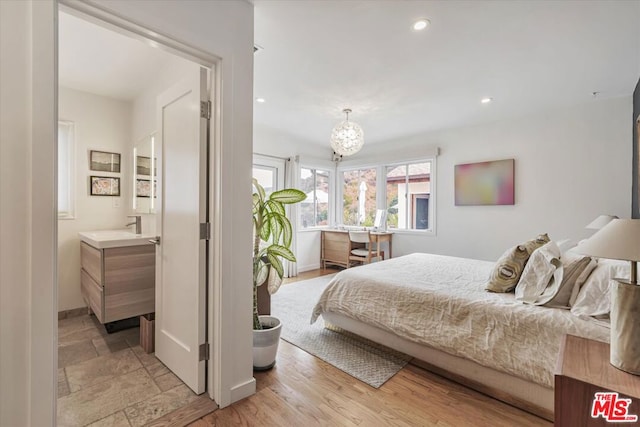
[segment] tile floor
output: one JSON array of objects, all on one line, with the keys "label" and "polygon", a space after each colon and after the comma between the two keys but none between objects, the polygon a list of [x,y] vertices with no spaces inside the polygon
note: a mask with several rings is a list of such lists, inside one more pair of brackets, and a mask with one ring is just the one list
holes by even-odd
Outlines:
[{"label": "tile floor", "polygon": [[93,316],[83,315],[58,321],[58,400],[57,425],[61,427],[83,426],[138,427],[195,401],[198,397],[152,354],[146,354],[139,344],[139,328],[133,328],[109,334]]}]

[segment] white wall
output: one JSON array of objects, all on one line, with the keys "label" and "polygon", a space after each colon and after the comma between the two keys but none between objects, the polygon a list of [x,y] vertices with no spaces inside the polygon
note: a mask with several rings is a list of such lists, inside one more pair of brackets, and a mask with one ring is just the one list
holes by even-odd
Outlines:
[{"label": "white wall", "polygon": [[0,235],[0,426],[52,425],[55,419],[56,355],[56,211],[56,186],[55,173],[57,117],[55,67],[55,23],[56,9],[53,2],[1,1],[0,6],[0,116]]},{"label": "white wall", "polygon": [[[59,116],[61,120],[74,122],[75,139],[75,218],[58,220],[58,310],[62,311],[86,306],[80,293],[80,241],[77,232],[110,229],[124,229],[129,220],[128,216],[131,197],[131,103],[125,101],[61,87],[59,91]],[[121,154],[121,173],[114,173],[91,171],[89,167],[89,150],[113,152]],[[120,177],[121,197],[90,196],[88,179],[90,175]]]},{"label": "white wall", "polygon": [[[611,214],[627,218],[630,211],[631,161],[631,97],[595,101],[566,109],[543,112],[522,118],[422,135],[370,147],[355,158],[342,164],[355,164],[359,162],[394,161],[402,152],[400,160],[419,156],[428,148],[439,145],[441,155],[437,158],[436,205],[436,236],[396,233],[393,238],[393,257],[415,252],[427,252],[488,260],[495,260],[509,247],[547,231],[552,239],[585,238],[590,234],[583,227],[600,214]],[[515,188],[516,204],[512,206],[454,206],[454,168],[456,164],[500,159],[515,158]]]},{"label": "white wall", "polygon": [[[57,233],[55,173],[57,108],[56,79],[57,1],[4,0],[0,2],[1,96],[0,113],[1,158],[0,183],[1,188],[0,299],[0,425],[43,426],[55,424],[56,354],[56,261]],[[221,309],[216,313],[214,355],[219,355],[212,364],[216,402],[223,407],[255,391],[255,382],[252,377],[251,344],[251,255],[250,180],[252,141],[253,6],[246,2],[192,2],[185,8],[185,2],[103,1],[98,3],[124,17],[217,55],[222,61],[221,98],[218,113],[222,116],[223,132],[217,136],[216,148],[220,161],[217,180],[218,206],[225,206],[217,218],[221,244],[216,249],[216,284],[212,297]],[[237,212],[247,212],[246,218]],[[246,192],[247,198],[237,197]]]}]

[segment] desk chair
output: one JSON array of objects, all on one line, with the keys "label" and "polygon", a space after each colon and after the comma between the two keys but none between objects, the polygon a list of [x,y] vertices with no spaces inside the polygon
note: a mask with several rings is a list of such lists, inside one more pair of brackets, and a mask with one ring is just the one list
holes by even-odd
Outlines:
[{"label": "desk chair", "polygon": [[351,248],[349,256],[349,261],[348,265],[351,266],[352,261],[359,262],[363,264],[370,263],[373,258],[380,258],[380,260],[384,260],[384,251],[377,252],[374,248],[374,243],[371,239],[370,231],[349,231],[350,246]]}]

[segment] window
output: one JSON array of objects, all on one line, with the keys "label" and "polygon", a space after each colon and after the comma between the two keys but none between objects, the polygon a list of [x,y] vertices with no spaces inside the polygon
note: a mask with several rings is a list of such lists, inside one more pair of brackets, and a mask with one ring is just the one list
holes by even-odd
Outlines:
[{"label": "window", "polygon": [[74,182],[75,158],[74,141],[74,126],[72,122],[58,121],[58,218],[63,219],[74,219],[74,204],[75,200],[74,193],[75,189]]},{"label": "window", "polygon": [[308,197],[300,203],[300,208],[301,227],[305,228],[329,225],[329,210],[330,190],[329,171],[324,170],[301,167],[300,171],[300,190],[304,192]]},{"label": "window", "polygon": [[370,168],[366,169],[352,170],[342,172],[342,181],[343,185],[342,192],[343,203],[342,210],[342,222],[344,225],[361,226],[373,226],[376,213],[376,184],[377,172],[376,168]]},{"label": "window", "polygon": [[432,169],[432,161],[425,162],[386,166],[386,207],[389,227],[397,229],[418,230],[433,230],[433,209],[431,197],[432,179],[431,173]]}]

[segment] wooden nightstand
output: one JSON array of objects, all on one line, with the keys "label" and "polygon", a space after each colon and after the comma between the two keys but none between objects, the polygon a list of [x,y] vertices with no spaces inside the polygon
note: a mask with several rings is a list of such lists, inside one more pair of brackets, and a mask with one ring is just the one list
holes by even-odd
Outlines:
[{"label": "wooden nightstand", "polygon": [[[561,346],[555,377],[555,426],[570,427],[604,426],[619,425],[640,425],[640,376],[636,376],[617,369],[609,364],[609,344],[566,334]],[[627,414],[639,416],[637,423],[611,423],[602,417],[591,418],[594,399],[596,392],[615,392],[619,393],[618,399],[631,399]],[[601,407],[604,412],[605,403]]]}]

